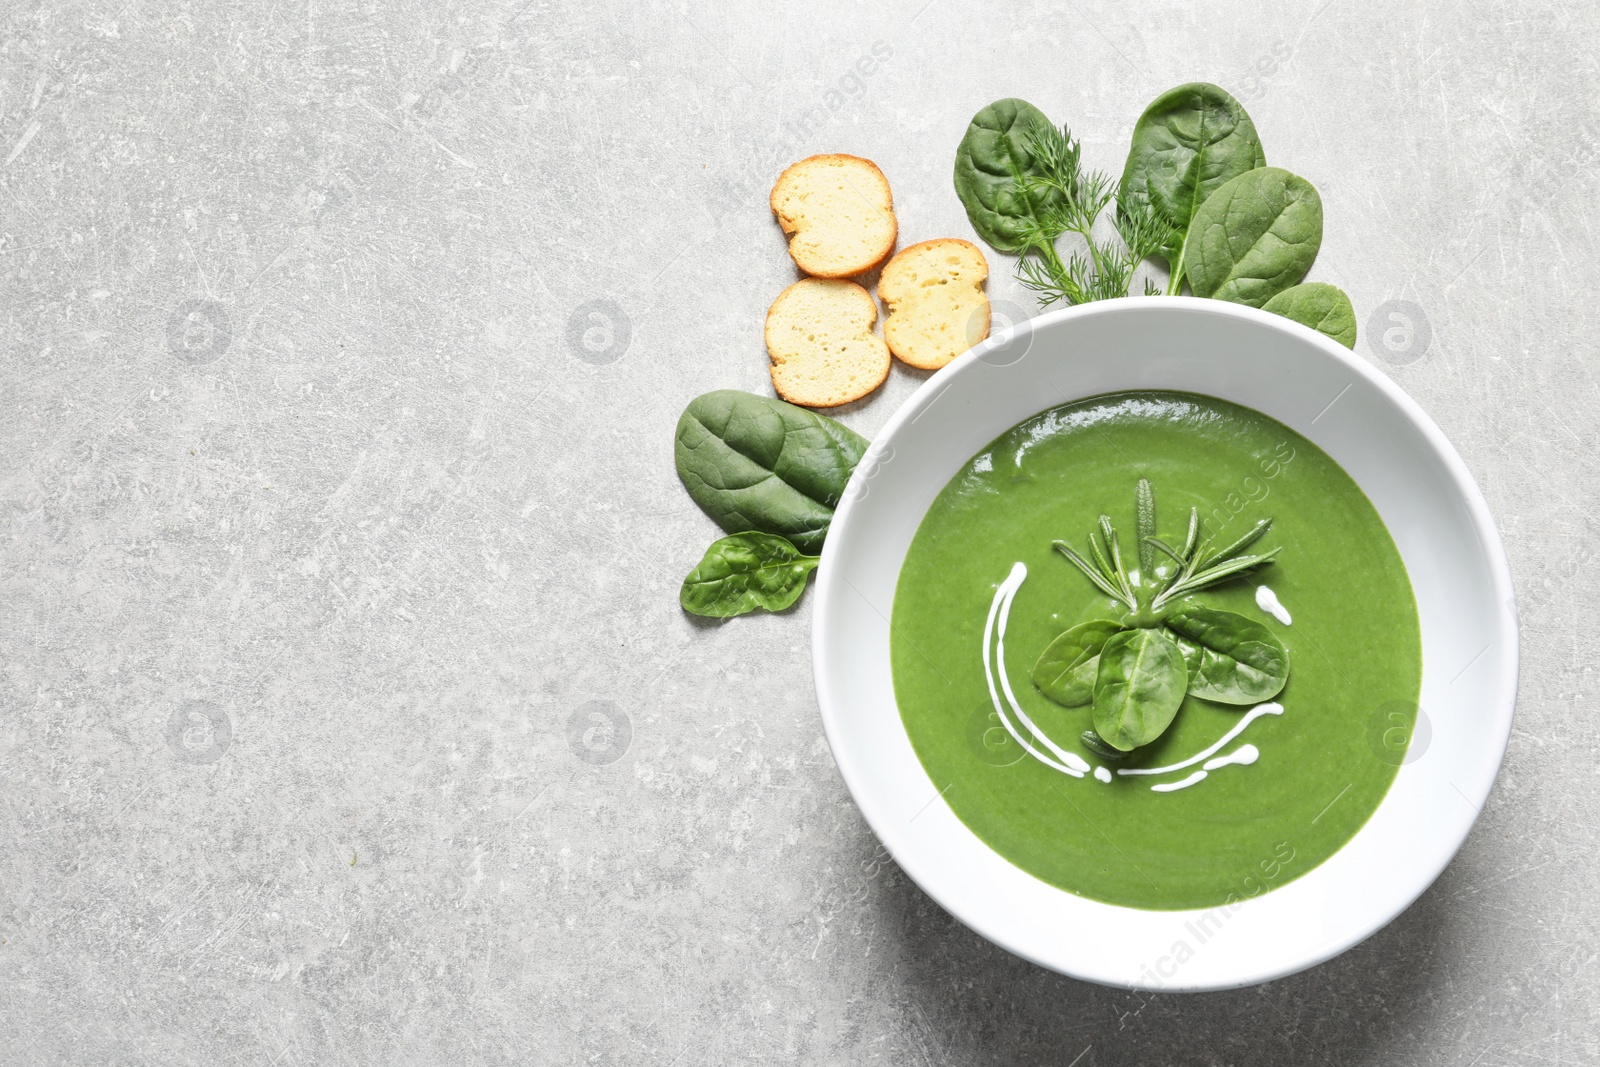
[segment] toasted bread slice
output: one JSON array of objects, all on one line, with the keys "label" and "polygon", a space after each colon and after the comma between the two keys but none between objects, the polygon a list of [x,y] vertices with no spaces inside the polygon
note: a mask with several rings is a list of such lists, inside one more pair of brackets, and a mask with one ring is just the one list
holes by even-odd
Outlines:
[{"label": "toasted bread slice", "polygon": [[785,233],[791,235],[789,252],[796,265],[808,274],[824,278],[842,278],[857,275],[880,265],[893,249],[898,232],[889,183],[873,162],[847,154],[815,155],[791,165],[780,175],[770,195],[770,205]]},{"label": "toasted bread slice", "polygon": [[881,385],[888,376],[891,360],[887,344],[872,332],[878,309],[868,291],[850,281],[807,278],[786,288],[767,312],[765,339],[771,361],[771,375],[778,394],[788,402],[811,407],[832,407],[860,399]]},{"label": "toasted bread slice", "polygon": [[908,365],[929,370],[939,369],[988,336],[990,321],[990,303],[982,288],[989,272],[986,260],[979,248],[961,239],[937,239],[916,244],[898,252],[883,269],[877,292],[887,309],[883,334],[891,352]]}]

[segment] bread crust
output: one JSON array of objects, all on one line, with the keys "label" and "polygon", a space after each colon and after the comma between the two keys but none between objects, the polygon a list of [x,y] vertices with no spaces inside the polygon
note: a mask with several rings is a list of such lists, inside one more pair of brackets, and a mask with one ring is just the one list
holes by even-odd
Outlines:
[{"label": "bread crust", "polygon": [[764,331],[774,389],[787,402],[814,408],[833,407],[859,400],[880,387],[890,374],[891,358],[887,344],[872,331],[878,312],[870,293],[858,284],[846,280],[805,278],[786,288],[773,303],[767,315]]},{"label": "bread crust", "polygon": [[[991,326],[991,306],[983,287],[989,273],[986,258],[978,247],[962,239],[946,238],[921,242],[901,250],[884,268],[877,290],[886,310],[884,337],[893,355],[910,366],[926,370],[937,370],[987,337]],[[934,295],[934,290],[919,283],[914,275],[919,264],[927,271],[935,271],[948,277],[938,285],[956,283],[963,291]],[[963,261],[957,266],[929,262],[947,251]],[[927,307],[930,300],[941,300],[947,307]]]},{"label": "bread crust", "polygon": [[[784,233],[790,237],[788,252],[799,269],[812,276],[822,278],[850,278],[880,266],[893,252],[898,235],[898,222],[893,209],[892,191],[880,168],[871,160],[844,153],[813,155],[790,165],[780,174],[769,196],[769,205]],[[857,190],[882,217],[873,239],[864,250],[814,249],[796,236],[802,232],[802,199],[799,195],[805,181],[816,178],[816,173],[840,164],[848,165],[873,188]],[[875,193],[881,197],[881,203],[870,199]]]}]

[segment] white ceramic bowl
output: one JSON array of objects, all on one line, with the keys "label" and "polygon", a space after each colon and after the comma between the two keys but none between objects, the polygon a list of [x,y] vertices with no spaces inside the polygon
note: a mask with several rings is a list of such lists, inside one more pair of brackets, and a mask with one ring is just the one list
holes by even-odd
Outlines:
[{"label": "white ceramic bowl", "polygon": [[[1489,792],[1503,755],[1512,719],[1518,660],[1516,617],[1508,566],[1486,502],[1459,457],[1431,419],[1396,385],[1339,344],[1284,318],[1222,301],[1160,297],[1113,300],[1048,313],[991,338],[935,375],[893,416],[855,472],[827,537],[815,593],[813,649],[815,681],[826,733],[841,773],[869,824],[905,872],[962,923],[1017,955],[1076,978],[1117,986],[1186,990],[1227,989],[1280,977],[1324,961],[1365,938],[1397,916],[1433,882],[1460,847]],[[901,564],[926,509],[958,469],[993,438],[1039,411],[1089,396],[1132,389],[1180,390],[1208,394],[1257,409],[1308,437],[1341,464],[1373,501],[1401,552],[1417,598],[1423,641],[1422,724],[1388,794],[1364,828],[1335,855],[1303,877],[1227,911],[1148,911],[1077,897],[1032,877],[994,852],[953,815],[914,754],[896,706],[890,666],[890,615]]]}]

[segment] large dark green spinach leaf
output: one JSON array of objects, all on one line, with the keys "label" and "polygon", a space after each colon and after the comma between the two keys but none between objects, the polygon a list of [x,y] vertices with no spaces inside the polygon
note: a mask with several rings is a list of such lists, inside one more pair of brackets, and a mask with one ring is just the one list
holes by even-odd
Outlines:
[{"label": "large dark green spinach leaf", "polygon": [[1326,335],[1349,348],[1354,349],[1357,335],[1357,323],[1352,305],[1347,295],[1338,287],[1325,283],[1303,283],[1284,290],[1263,304],[1263,310],[1278,314],[1305,325]]},{"label": "large dark green spinach leaf", "polygon": [[1183,639],[1183,655],[1188,668],[1189,693],[1202,699],[1229,704],[1253,704],[1270,699],[1283,689],[1289,673],[1289,656],[1283,645],[1267,627],[1235,613],[1192,605],[1168,616],[1164,624]]},{"label": "large dark green spinach leaf", "polygon": [[1050,120],[1034,106],[1020,99],[1008,98],[992,103],[975,114],[958,148],[954,171],[954,186],[978,235],[997,250],[1012,254],[1023,252],[1029,244],[1024,236],[1031,227],[1039,209],[1058,197],[1057,193],[1024,193],[1016,179],[1029,175],[1044,177],[1044,171],[1037,166],[1028,144],[1034,136],[1048,136],[1055,132]]},{"label": "large dark green spinach leaf", "polygon": [[1060,635],[1047,646],[1033,669],[1032,680],[1043,695],[1064,706],[1073,707],[1090,704],[1093,699],[1099,656],[1105,643],[1114,635],[1124,629],[1119,623],[1103,620],[1094,620],[1073,627]]},{"label": "large dark green spinach leaf", "polygon": [[1188,677],[1183,655],[1174,641],[1160,629],[1144,628],[1123,631],[1111,637],[1101,649],[1093,698],[1093,722],[1096,733],[1111,747],[1126,752],[1157,739],[1171,723],[1184,698]]},{"label": "large dark green spinach leaf", "polygon": [[832,515],[853,470],[869,444],[866,440],[836,421],[778,400],[731,390],[722,390],[700,396],[690,403],[678,422],[675,450],[677,472],[691,496],[722,528],[731,533],[754,531],[787,537],[802,553],[819,553]]},{"label": "large dark green spinach leaf", "polygon": [[1145,203],[1174,231],[1174,243],[1161,252],[1174,272],[1167,292],[1177,293],[1182,283],[1179,254],[1194,217],[1209,195],[1232,178],[1266,165],[1264,151],[1254,124],[1240,103],[1217,85],[1192,82],[1167,91],[1149,105],[1136,124],[1118,193],[1119,212],[1125,216]]},{"label": "large dark green spinach leaf", "polygon": [[1195,295],[1228,300],[1258,307],[1302,280],[1317,255],[1322,237],[1323,219],[1320,197],[1308,181],[1279,168],[1262,167],[1227,181],[1204,201],[1195,215],[1184,246],[1181,265]]},{"label": "large dark green spinach leaf", "polygon": [[723,618],[745,614],[760,609],[775,612],[788,608],[800,597],[809,576],[819,563],[819,557],[804,555],[785,537],[756,532],[745,532],[720,539],[712,544],[701,561],[685,579],[680,590],[680,605],[695,615]]}]

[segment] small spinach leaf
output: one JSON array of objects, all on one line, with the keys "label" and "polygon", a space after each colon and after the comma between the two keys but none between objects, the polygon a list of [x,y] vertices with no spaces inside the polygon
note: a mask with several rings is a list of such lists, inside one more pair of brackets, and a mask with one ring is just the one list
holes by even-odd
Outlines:
[{"label": "small spinach leaf", "polygon": [[1102,620],[1094,620],[1073,627],[1060,635],[1047,646],[1033,669],[1032,680],[1042,695],[1068,708],[1092,703],[1099,655],[1106,641],[1124,628],[1118,623]]},{"label": "small spinach leaf", "polygon": [[1324,334],[1349,348],[1354,349],[1357,335],[1357,324],[1354,310],[1348,297],[1341,289],[1326,283],[1301,283],[1281,292],[1263,304],[1263,310],[1281,315]]},{"label": "small spinach leaf", "polygon": [[1114,748],[1105,742],[1093,729],[1082,732],[1080,736],[1080,742],[1091,754],[1108,761],[1118,761],[1126,758],[1128,753]]},{"label": "small spinach leaf", "polygon": [[1113,748],[1126,752],[1155,740],[1169,726],[1183,700],[1188,679],[1182,654],[1172,639],[1159,629],[1143,628],[1123,631],[1111,637],[1101,649],[1093,700],[1093,722],[1096,733]]},{"label": "small spinach leaf", "polygon": [[1167,292],[1178,293],[1182,283],[1179,254],[1196,212],[1212,192],[1232,178],[1265,165],[1265,155],[1255,126],[1239,102],[1220,87],[1207,83],[1190,83],[1167,91],[1150,104],[1135,125],[1128,157],[1118,191],[1119,212],[1125,215],[1141,204],[1149,204],[1174,233],[1174,243],[1160,252],[1174,272]]},{"label": "small spinach leaf", "polygon": [[1301,281],[1316,257],[1322,239],[1323,219],[1320,197],[1308,181],[1279,168],[1262,167],[1229,180],[1208,197],[1195,215],[1183,249],[1181,266],[1196,296],[1229,300],[1257,307]]},{"label": "small spinach leaf", "polygon": [[731,390],[721,390],[699,396],[688,405],[677,425],[675,450],[677,473],[693,499],[725,530],[733,534],[751,530],[788,537],[801,552],[819,553],[835,507],[869,442],[836,421],[778,400]]},{"label": "small spinach leaf", "polygon": [[819,563],[818,557],[805,555],[783,536],[748,531],[714,541],[694,570],[686,577],[680,591],[680,605],[695,615],[719,618],[741,615],[760,609],[775,612],[788,608],[800,597],[809,576]]},{"label": "small spinach leaf", "polygon": [[1285,686],[1289,671],[1288,652],[1274,634],[1263,625],[1235,613],[1190,605],[1168,616],[1164,624],[1182,639],[1184,656],[1189,670],[1189,693],[1206,700],[1230,704],[1254,704],[1275,697]]},{"label": "small spinach leaf", "polygon": [[1046,177],[1031,152],[1034,137],[1048,137],[1056,132],[1050,120],[1034,106],[1020,99],[1008,98],[992,103],[975,114],[958,148],[954,171],[954,186],[978,235],[999,251],[1015,254],[1025,251],[1030,244],[1028,235],[1037,229],[1037,213],[1059,201],[1059,195],[1048,191],[1029,192],[1018,179]]}]

